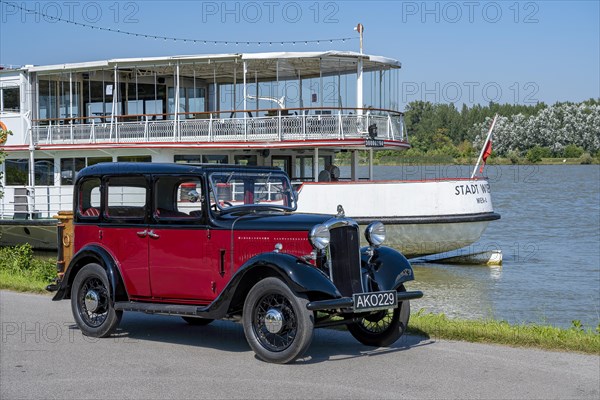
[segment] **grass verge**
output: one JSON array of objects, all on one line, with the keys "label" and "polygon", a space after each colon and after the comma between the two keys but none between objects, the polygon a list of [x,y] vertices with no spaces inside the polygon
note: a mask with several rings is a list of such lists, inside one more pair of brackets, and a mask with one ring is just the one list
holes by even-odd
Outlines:
[{"label": "grass verge", "polygon": [[421,311],[411,315],[409,326],[409,333],[420,335],[433,339],[445,339],[471,342],[500,344],[518,347],[527,347],[561,351],[570,351],[600,355],[600,324],[595,331],[589,329],[584,329],[578,321],[573,321],[573,326],[567,329],[544,325],[532,324],[512,325],[505,321],[487,320],[469,320],[451,319],[443,314],[426,313]]},{"label": "grass verge", "polygon": [[33,280],[28,276],[20,274],[21,275],[16,275],[0,271],[0,289],[4,289],[9,290],[20,292],[41,293],[48,293],[45,289],[45,287],[52,282],[43,280]]},{"label": "grass verge", "polygon": [[46,293],[45,288],[56,275],[56,260],[51,258],[41,258],[35,257],[30,245],[24,243],[24,245],[12,247],[0,247],[0,289],[7,289],[15,291],[23,292]]}]

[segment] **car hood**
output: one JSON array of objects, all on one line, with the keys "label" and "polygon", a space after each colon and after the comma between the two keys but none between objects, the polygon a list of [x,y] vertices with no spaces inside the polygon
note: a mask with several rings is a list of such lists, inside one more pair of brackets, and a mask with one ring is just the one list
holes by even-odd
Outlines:
[{"label": "car hood", "polygon": [[254,212],[241,214],[239,213],[232,213],[217,217],[213,221],[216,226],[220,228],[243,230],[282,231],[308,231],[315,225],[323,223],[334,217],[330,215],[320,214],[286,213],[276,212]]}]

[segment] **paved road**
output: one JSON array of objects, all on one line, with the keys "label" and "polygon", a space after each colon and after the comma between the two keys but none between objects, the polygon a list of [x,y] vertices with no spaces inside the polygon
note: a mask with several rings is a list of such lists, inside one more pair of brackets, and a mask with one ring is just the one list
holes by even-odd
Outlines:
[{"label": "paved road", "polygon": [[372,349],[359,344],[346,332],[319,329],[305,358],[291,365],[273,365],[259,361],[246,343],[241,326],[232,322],[217,322],[205,327],[190,326],[177,317],[154,316],[135,313],[125,313],[117,336],[105,339],[85,338],[74,325],[68,301],[52,302],[48,296],[24,294],[1,291],[0,295],[1,335],[0,370],[0,399],[41,398],[107,398],[130,399],[199,398],[268,398],[272,399],[309,398],[491,398],[585,398],[598,399],[600,395],[600,357],[408,337],[388,349]]}]

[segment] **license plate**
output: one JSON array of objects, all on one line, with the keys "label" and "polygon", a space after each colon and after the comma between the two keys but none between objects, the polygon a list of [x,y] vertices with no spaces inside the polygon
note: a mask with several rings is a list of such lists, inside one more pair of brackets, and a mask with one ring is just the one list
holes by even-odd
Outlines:
[{"label": "license plate", "polygon": [[353,295],[354,307],[354,312],[377,310],[383,309],[396,308],[398,304],[397,297],[397,292],[392,290],[393,291],[386,291],[366,293],[356,294]]}]

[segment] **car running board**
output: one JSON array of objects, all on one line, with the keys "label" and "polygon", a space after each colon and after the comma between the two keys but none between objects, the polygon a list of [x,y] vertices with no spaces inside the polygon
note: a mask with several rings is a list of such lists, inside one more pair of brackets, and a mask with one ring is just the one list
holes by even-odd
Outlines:
[{"label": "car running board", "polygon": [[137,311],[152,314],[161,314],[182,316],[186,316],[209,317],[208,307],[204,306],[189,305],[171,304],[143,303],[145,302],[115,302],[114,307],[115,310],[130,311]]}]

